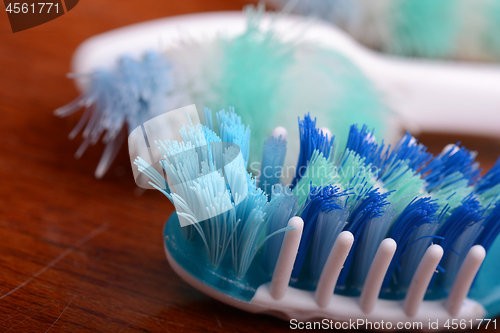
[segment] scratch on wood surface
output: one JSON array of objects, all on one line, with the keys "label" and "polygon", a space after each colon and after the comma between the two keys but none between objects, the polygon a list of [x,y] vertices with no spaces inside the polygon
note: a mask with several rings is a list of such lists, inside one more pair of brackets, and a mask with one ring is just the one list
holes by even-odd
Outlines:
[{"label": "scratch on wood surface", "polygon": [[0,296],[0,300],[9,295],[20,289],[37,277],[39,276],[52,267],[69,254],[77,248],[89,241],[96,236],[107,229],[109,227],[108,224],[104,224],[99,227],[93,230],[74,244],[75,245],[69,248],[64,251],[47,265],[39,271],[37,272],[30,278],[21,284],[4,295]]},{"label": "scratch on wood surface", "polygon": [[95,268],[99,260],[99,258],[98,258],[92,267],[90,267],[87,271],[86,275],[82,280],[79,285],[77,289],[61,313],[56,319],[54,322],[45,332],[46,333],[53,327],[65,312],[68,308],[81,288],[81,287],[85,281],[86,282]]},{"label": "scratch on wood surface", "polygon": [[127,329],[128,328],[137,321],[140,317],[138,317],[135,319],[119,331],[119,333]]},{"label": "scratch on wood surface", "polygon": [[25,321],[31,318],[36,315],[45,311],[50,308],[46,308],[39,311],[38,311],[24,319],[8,329],[9,330],[4,331],[4,333],[6,333],[12,329],[23,323]]},{"label": "scratch on wood surface", "polygon": [[214,315],[215,317],[219,327],[222,328],[222,326],[220,321],[217,315],[215,313]]}]

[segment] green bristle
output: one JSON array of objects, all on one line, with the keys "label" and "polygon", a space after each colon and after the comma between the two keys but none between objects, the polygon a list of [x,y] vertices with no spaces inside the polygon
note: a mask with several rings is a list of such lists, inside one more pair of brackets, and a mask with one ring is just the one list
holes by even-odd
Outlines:
[{"label": "green bristle", "polygon": [[407,162],[399,161],[390,166],[394,168],[394,172],[389,172],[389,176],[383,179],[383,187],[389,191],[394,191],[388,199],[394,204],[394,208],[397,217],[415,197],[418,197],[424,194],[424,182],[419,175],[409,168]]},{"label": "green bristle", "polygon": [[315,150],[304,174],[293,190],[293,193],[299,198],[298,201],[299,206],[303,204],[308,198],[311,186],[320,187],[326,186],[334,183],[334,180],[336,176],[334,166],[328,162],[321,152]]},{"label": "green bristle", "polygon": [[472,192],[472,188],[468,184],[468,180],[464,178],[463,174],[459,172],[450,175],[449,183],[444,183],[441,189],[430,192],[431,196],[435,199],[437,199],[437,203],[443,208],[447,205],[449,206],[449,214],[457,207],[461,204],[462,200],[466,197]]},{"label": "green bristle", "polygon": [[460,25],[459,17],[456,12],[458,9],[456,0],[400,0],[392,2],[392,11],[398,14],[391,17],[392,21],[391,31],[395,42],[389,45],[389,52],[411,56],[448,57],[454,53]]},{"label": "green bristle", "polygon": [[335,180],[336,184],[343,189],[347,189],[351,187],[355,190],[355,188],[359,183],[368,188],[376,187],[377,183],[369,165],[365,165],[365,159],[352,151],[346,149],[340,161],[336,166],[337,168],[337,172]]}]

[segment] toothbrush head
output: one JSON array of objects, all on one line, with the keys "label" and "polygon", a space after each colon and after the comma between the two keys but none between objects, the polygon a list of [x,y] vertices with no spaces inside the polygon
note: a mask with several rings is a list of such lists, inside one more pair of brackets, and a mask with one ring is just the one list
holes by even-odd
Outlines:
[{"label": "toothbrush head", "polygon": [[[373,132],[364,127],[352,126],[345,149],[341,150],[332,140],[328,140],[308,115],[298,124],[308,134],[302,136],[300,166],[305,165],[305,172],[293,187],[282,185],[280,178],[262,177],[266,168],[279,169],[284,159],[271,157],[283,154],[286,143],[281,136],[269,138],[265,145],[259,181],[247,174],[241,151],[209,149],[204,154],[191,154],[193,146],[203,153],[202,145],[220,142],[211,137],[238,130],[240,135],[223,135],[233,144],[246,145],[245,127],[237,113],[218,112],[219,134],[202,125],[182,127],[183,143],[167,142],[160,144],[164,157],[162,165],[169,178],[184,177],[183,185],[176,181],[166,196],[173,201],[178,211],[169,218],[164,229],[165,250],[170,266],[189,284],[220,301],[250,312],[271,314],[284,319],[307,320],[323,318],[339,323],[354,322],[369,329],[372,322],[385,323],[385,329],[400,329],[409,323],[421,323],[423,330],[445,329],[451,319],[465,322],[498,314],[500,299],[489,299],[484,287],[470,289],[475,280],[487,282],[489,289],[496,290],[498,283],[490,267],[480,270],[488,249],[498,249],[494,240],[500,229],[496,196],[489,195],[480,200],[477,193],[496,192],[498,168],[493,168],[483,179],[479,179],[473,153],[457,146],[434,157],[408,133],[392,149],[377,142]],[[452,197],[458,193],[469,193],[456,202]],[[157,174],[150,177],[156,184],[161,177]],[[205,133],[210,133],[208,141],[199,140]],[[206,118],[211,119],[211,111],[205,110]],[[498,253],[494,252],[489,256],[497,259]],[[436,321],[437,327],[427,326]],[[136,162],[144,170],[145,164]]]}]

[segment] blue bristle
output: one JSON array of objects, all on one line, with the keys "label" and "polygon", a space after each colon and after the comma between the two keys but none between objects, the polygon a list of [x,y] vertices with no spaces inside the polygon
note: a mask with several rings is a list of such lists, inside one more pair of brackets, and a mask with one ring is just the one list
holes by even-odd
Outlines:
[{"label": "blue bristle", "polygon": [[451,285],[464,259],[470,248],[474,244],[480,233],[483,217],[483,210],[476,197],[470,194],[462,202],[441,225],[438,230],[438,235],[443,238],[437,243],[443,248],[444,252],[440,265],[445,271],[440,278],[441,284],[443,288],[448,289]]},{"label": "blue bristle", "polygon": [[375,137],[373,131],[369,131],[367,126],[364,124],[360,130],[357,125],[351,125],[350,129],[347,143],[345,148],[356,153],[361,157],[365,158],[366,164],[380,165],[379,159],[381,155],[381,149],[376,142]]},{"label": "blue bristle", "polygon": [[[389,193],[381,194],[378,188],[361,188],[358,193],[348,198],[345,209],[348,209],[350,212],[347,219],[345,230],[350,231],[354,237],[354,242],[337,281],[337,288],[342,289],[346,287],[352,267],[356,267],[358,266],[353,264],[356,254],[360,245],[364,229],[372,219],[378,218],[382,215],[383,209],[388,203],[386,200]],[[356,274],[357,272],[352,273]]]},{"label": "blue bristle", "polygon": [[[297,213],[298,207],[298,196],[292,195],[291,188],[280,185],[275,185],[272,189],[272,194],[267,213],[268,219],[267,234],[272,234],[281,229],[286,227],[290,219]],[[284,236],[285,234],[281,233],[269,239],[264,245],[263,260],[263,264],[264,268],[269,274],[273,273],[281,248]]]},{"label": "blue bristle", "polygon": [[349,211],[345,209],[337,209],[326,212],[320,212],[317,220],[317,224],[311,247],[311,259],[310,263],[311,267],[311,277],[315,283],[318,281],[335,242],[338,236],[345,226]]},{"label": "blue bristle", "polygon": [[435,201],[428,197],[425,198],[415,199],[410,203],[396,220],[393,225],[389,233],[389,237],[396,241],[397,245],[396,251],[390,264],[383,282],[382,289],[389,289],[391,282],[399,283],[395,279],[395,272],[396,268],[400,268],[399,264],[404,253],[412,245],[409,241],[413,233],[421,226],[425,224],[433,225],[437,219],[436,214],[440,206]]},{"label": "blue bristle", "polygon": [[250,130],[249,126],[245,126],[241,121],[241,117],[239,117],[235,112],[233,107],[229,107],[229,113],[224,110],[219,111],[216,115],[217,120],[219,129],[219,135],[222,141],[225,142],[237,144],[240,148],[245,162],[246,167],[248,163],[250,144]]},{"label": "blue bristle", "polygon": [[438,188],[458,171],[468,182],[468,186],[474,184],[480,177],[480,170],[475,162],[475,153],[471,152],[464,147],[460,147],[458,142],[454,147],[449,149],[445,152],[438,155],[423,168],[421,172],[423,178],[427,183],[427,190],[431,192]]},{"label": "blue bristle", "polygon": [[337,187],[329,185],[331,186],[319,187],[312,186],[307,200],[299,212],[304,222],[304,227],[297,255],[291,277],[293,279],[297,279],[303,266],[310,243],[314,235],[319,214],[322,212],[328,212],[337,209],[341,209],[337,202],[337,199],[347,194]]},{"label": "blue bristle", "polygon": [[356,246],[357,247],[351,270],[351,276],[350,280],[352,284],[358,291],[362,289],[375,255],[380,244],[387,235],[388,231],[394,220],[395,213],[394,206],[387,201],[387,205],[384,209],[386,211],[381,211],[380,216],[372,219],[366,223],[361,238]]},{"label": "blue bristle", "polygon": [[95,144],[101,138],[107,146],[95,175],[99,177],[105,173],[116,155],[121,144],[126,136],[120,135],[126,126],[130,132],[142,123],[163,113],[167,104],[167,92],[170,86],[170,71],[171,67],[163,55],[156,52],[148,52],[142,59],[136,60],[126,56],[122,57],[117,63],[116,67],[109,70],[99,69],[87,75],[74,76],[82,80],[87,80],[87,90],[71,103],[56,110],[55,114],[63,117],[72,114],[82,108],[86,109],[79,122],[70,134],[70,138],[74,138],[83,128],[82,135],[84,139],[76,154],[77,157],[81,156],[90,144]]},{"label": "blue bristle", "polygon": [[271,193],[272,186],[280,182],[283,170],[283,166],[286,153],[286,149],[287,141],[281,137],[277,138],[271,136],[264,142],[261,166],[259,177],[258,186],[260,188],[269,196]]},{"label": "blue bristle", "polygon": [[477,244],[482,245],[488,252],[488,248],[489,249],[500,232],[500,201],[497,201],[487,212],[487,216],[483,223],[483,229],[477,241]]},{"label": "blue bristle", "polygon": [[315,150],[317,150],[322,153],[324,157],[328,159],[335,138],[328,138],[328,135],[324,134],[320,129],[316,128],[316,117],[313,121],[309,114],[306,114],[301,122],[299,117],[300,152],[294,178],[291,183],[293,188],[301,178],[304,173]]},{"label": "blue bristle", "polygon": [[430,244],[442,238],[443,237],[437,236],[437,230],[439,226],[445,218],[449,210],[449,206],[447,204],[440,212],[436,219],[432,222],[423,224],[416,228],[410,237],[403,253],[401,254],[397,270],[395,271],[397,284],[399,291],[405,292],[409,286],[421,260]]},{"label": "blue bristle", "polygon": [[406,161],[409,167],[416,172],[420,170],[424,166],[432,159],[432,155],[426,151],[427,149],[423,144],[417,144],[417,140],[409,133],[407,132],[394,147],[384,162],[384,166],[388,165],[392,163],[397,160],[402,161]]}]

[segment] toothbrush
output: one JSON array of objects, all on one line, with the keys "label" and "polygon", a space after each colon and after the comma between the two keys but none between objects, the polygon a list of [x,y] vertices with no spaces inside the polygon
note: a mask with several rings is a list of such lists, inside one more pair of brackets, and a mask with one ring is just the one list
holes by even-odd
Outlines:
[{"label": "toothbrush", "polygon": [[346,31],[361,43],[377,50],[387,53],[405,56],[480,61],[500,61],[500,42],[497,37],[500,30],[500,5],[497,1],[481,0],[472,1],[466,0],[445,0],[441,1],[417,0],[360,1],[356,0],[311,0],[307,1],[281,0],[269,0],[268,2],[275,5],[279,8],[286,6],[293,7],[293,12],[317,17],[334,24]]},{"label": "toothbrush", "polygon": [[[293,78],[287,81],[302,86],[296,93],[275,91],[274,96],[280,100],[269,99],[269,104],[258,105],[253,102],[263,100],[260,89],[252,88],[239,93],[237,98],[229,96],[235,91],[230,89],[222,97],[213,91],[203,92],[205,77],[211,77],[212,73],[206,68],[219,68],[218,63],[204,68],[202,61],[194,59],[193,54],[205,54],[207,59],[220,59],[220,49],[203,47],[197,42],[215,39],[219,36],[229,39],[241,36],[247,31],[248,22],[244,14],[237,12],[219,12],[186,15],[146,22],[116,30],[93,37],[82,44],[75,53],[72,66],[78,88],[85,94],[90,90],[88,83],[81,77],[102,68],[111,71],[125,54],[138,61],[148,50],[163,51],[174,60],[183,59],[185,65],[180,67],[176,75],[182,88],[178,90],[172,82],[170,88],[174,95],[147,117],[152,118],[165,110],[175,109],[183,105],[195,103],[199,108],[208,104],[231,103],[231,98],[246,123],[259,123],[262,117],[269,118],[270,113],[262,114],[263,110],[273,110],[274,117],[265,123],[266,129],[253,126],[260,132],[257,138],[261,141],[274,127],[284,126],[290,134],[291,146],[284,164],[292,165],[298,155],[298,133],[295,125],[282,122],[301,115],[304,110],[314,111],[320,121],[336,133],[338,140],[345,140],[350,123],[366,123],[390,141],[394,141],[396,129],[402,127],[413,132],[424,131],[455,132],[498,137],[500,101],[500,68],[496,65],[481,65],[398,58],[381,55],[365,48],[334,26],[290,15],[274,16],[268,13],[262,14],[259,25],[265,31],[271,25],[274,37],[283,40],[289,50],[297,39],[308,45],[313,44],[324,50],[330,49],[346,58],[331,57],[323,59],[320,63],[333,68],[340,63],[352,74],[337,81],[333,78],[321,82],[316,74],[307,75],[315,67],[304,63],[302,69],[285,71]],[[262,141],[253,143],[252,161],[258,160],[261,152]],[[347,85],[345,100],[338,105],[338,96],[330,92],[342,90],[343,85]],[[395,111],[398,120],[387,116],[387,108]],[[101,177],[109,165],[98,169],[96,176]],[[279,66],[275,66],[275,70],[259,77],[270,78]],[[77,110],[60,110],[61,116]],[[377,89],[382,93],[383,101],[375,93]],[[320,69],[320,73],[328,74],[332,71]],[[332,112],[336,114],[337,121],[333,122]],[[253,106],[252,112],[247,112],[248,105]],[[193,42],[181,42],[189,37]],[[356,71],[357,66],[366,77]],[[196,68],[196,70],[183,70],[183,68]],[[240,102],[244,98],[250,102]],[[174,94],[179,91],[185,94]],[[279,84],[270,87],[283,86]]]},{"label": "toothbrush", "polygon": [[[350,323],[378,330],[383,321],[385,329],[401,329],[412,323],[421,323],[420,330],[448,329],[457,320],[468,328],[480,318],[492,318],[500,313],[500,297],[495,268],[500,242],[494,240],[500,230],[499,188],[500,184],[500,160],[482,179],[473,153],[458,145],[452,145],[435,157],[426,152],[426,148],[407,133],[393,148],[377,142],[372,131],[352,125],[345,149],[317,128],[316,123],[308,114],[300,123],[301,158],[296,169],[305,165],[305,171],[294,174],[294,188],[280,184],[275,178],[266,177],[272,187],[269,199],[261,178],[258,185],[247,173],[239,150],[218,151],[213,145],[220,144],[211,121],[211,111],[205,110],[206,126],[199,124],[182,126],[183,143],[156,141],[163,158],[160,162],[167,175],[177,186],[166,188],[162,176],[139,156],[133,163],[152,180],[150,184],[174,202],[184,202],[184,210],[172,215],[164,226],[165,254],[173,270],[189,284],[213,298],[249,312],[271,314],[281,318],[301,321],[324,318],[340,324]],[[283,129],[278,129],[279,137],[266,139],[263,155],[285,150]],[[244,131],[239,122],[227,121],[236,117],[234,111],[217,113],[218,128],[232,127],[234,131]],[[278,170],[283,160],[264,155],[260,178],[267,169]],[[205,206],[219,214],[204,220],[193,218]],[[194,151],[214,152],[212,157],[192,159]],[[218,164],[209,161],[234,161],[240,156],[242,162]],[[199,202],[201,191],[215,194]],[[216,204],[224,197],[234,204]],[[180,228],[188,218],[195,223]],[[489,256],[476,278],[487,251]],[[215,185],[227,178],[227,187]],[[225,176],[219,174],[214,170],[225,170]],[[219,181],[207,180],[214,175]],[[182,175],[183,182],[174,181]],[[244,190],[243,179],[249,187]],[[475,278],[475,286],[468,292]]]}]

